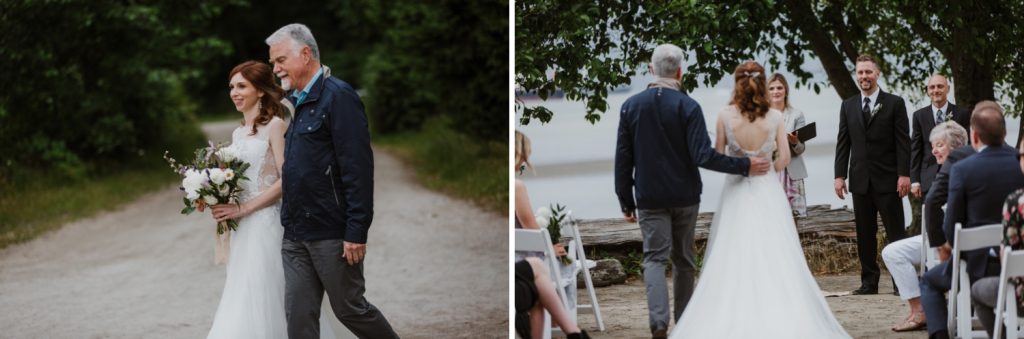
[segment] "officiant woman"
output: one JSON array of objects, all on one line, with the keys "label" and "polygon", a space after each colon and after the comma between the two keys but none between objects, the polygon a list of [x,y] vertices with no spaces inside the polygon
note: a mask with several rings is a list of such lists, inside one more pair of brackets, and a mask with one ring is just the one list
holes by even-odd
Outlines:
[{"label": "officiant woman", "polygon": [[806,148],[804,143],[799,141],[794,131],[806,125],[806,121],[803,112],[791,106],[788,97],[789,88],[787,80],[780,73],[774,73],[768,80],[768,89],[771,107],[783,113],[786,129],[789,134],[788,139],[791,157],[791,161],[784,171],[779,174],[792,209],[795,216],[807,216],[806,194],[804,180],[807,176],[807,172],[802,155]]}]

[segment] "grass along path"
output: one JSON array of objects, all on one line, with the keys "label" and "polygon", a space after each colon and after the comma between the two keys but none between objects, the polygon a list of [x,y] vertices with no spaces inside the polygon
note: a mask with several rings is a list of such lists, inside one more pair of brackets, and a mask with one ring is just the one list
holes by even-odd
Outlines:
[{"label": "grass along path", "polygon": [[0,250],[12,244],[28,241],[72,221],[92,216],[105,211],[111,211],[124,204],[135,200],[144,194],[166,186],[177,179],[169,168],[161,166],[150,168],[125,170],[75,182],[59,182],[44,181],[28,184],[0,195]]}]

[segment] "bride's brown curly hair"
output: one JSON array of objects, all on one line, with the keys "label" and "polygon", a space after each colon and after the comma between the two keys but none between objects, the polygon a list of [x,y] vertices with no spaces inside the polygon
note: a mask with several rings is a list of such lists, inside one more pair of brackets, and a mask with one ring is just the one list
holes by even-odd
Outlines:
[{"label": "bride's brown curly hair", "polygon": [[752,61],[747,61],[737,66],[734,71],[735,87],[732,100],[730,103],[736,105],[742,115],[746,117],[752,122],[766,114],[770,108],[770,102],[767,94],[767,90],[765,70],[759,63]]},{"label": "bride's brown curly hair", "polygon": [[[285,92],[275,81],[273,72],[270,65],[257,61],[246,61],[233,68],[228,77],[229,81],[234,75],[239,73],[259,91],[265,94],[259,100],[261,107],[260,111],[253,124],[251,131],[249,135],[255,135],[257,131],[257,126],[264,126],[268,124],[274,116],[286,119],[287,109],[280,101],[284,98]],[[244,118],[242,123],[244,126]]]}]

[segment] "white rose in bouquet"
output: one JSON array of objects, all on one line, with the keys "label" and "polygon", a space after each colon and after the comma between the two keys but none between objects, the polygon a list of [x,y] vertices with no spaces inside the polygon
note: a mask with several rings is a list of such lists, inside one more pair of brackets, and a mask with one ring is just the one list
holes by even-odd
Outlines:
[{"label": "white rose in bouquet", "polygon": [[203,198],[203,199],[207,205],[216,205],[218,201],[217,202],[217,198],[211,195],[209,195],[204,197]]},{"label": "white rose in bouquet", "polygon": [[194,200],[198,198],[198,192],[207,181],[206,176],[198,170],[190,169],[185,172],[185,176],[182,182],[182,186],[189,200]]},{"label": "white rose in bouquet", "polygon": [[546,207],[539,207],[536,213],[536,217],[538,218],[542,218],[545,220],[547,220],[551,218],[553,214],[550,208]]},{"label": "white rose in bouquet", "polygon": [[219,168],[218,168],[208,169],[210,179],[215,185],[219,185],[223,184],[226,179],[225,171]]},{"label": "white rose in bouquet", "polygon": [[219,159],[225,162],[230,162],[238,158],[238,157],[233,146],[230,146],[219,149],[216,153]]}]

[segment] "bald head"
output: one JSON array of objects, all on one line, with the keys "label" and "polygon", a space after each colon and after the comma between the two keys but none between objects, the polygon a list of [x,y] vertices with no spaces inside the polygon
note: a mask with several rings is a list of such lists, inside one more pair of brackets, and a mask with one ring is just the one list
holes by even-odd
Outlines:
[{"label": "bald head", "polygon": [[927,94],[931,100],[933,106],[940,108],[945,106],[950,88],[949,84],[945,76],[940,74],[930,76],[926,83],[926,90]]},{"label": "bald head", "polygon": [[992,101],[982,101],[976,105],[971,117],[971,129],[973,138],[985,145],[999,147],[1004,141],[1006,131],[1002,108],[996,103]]}]

